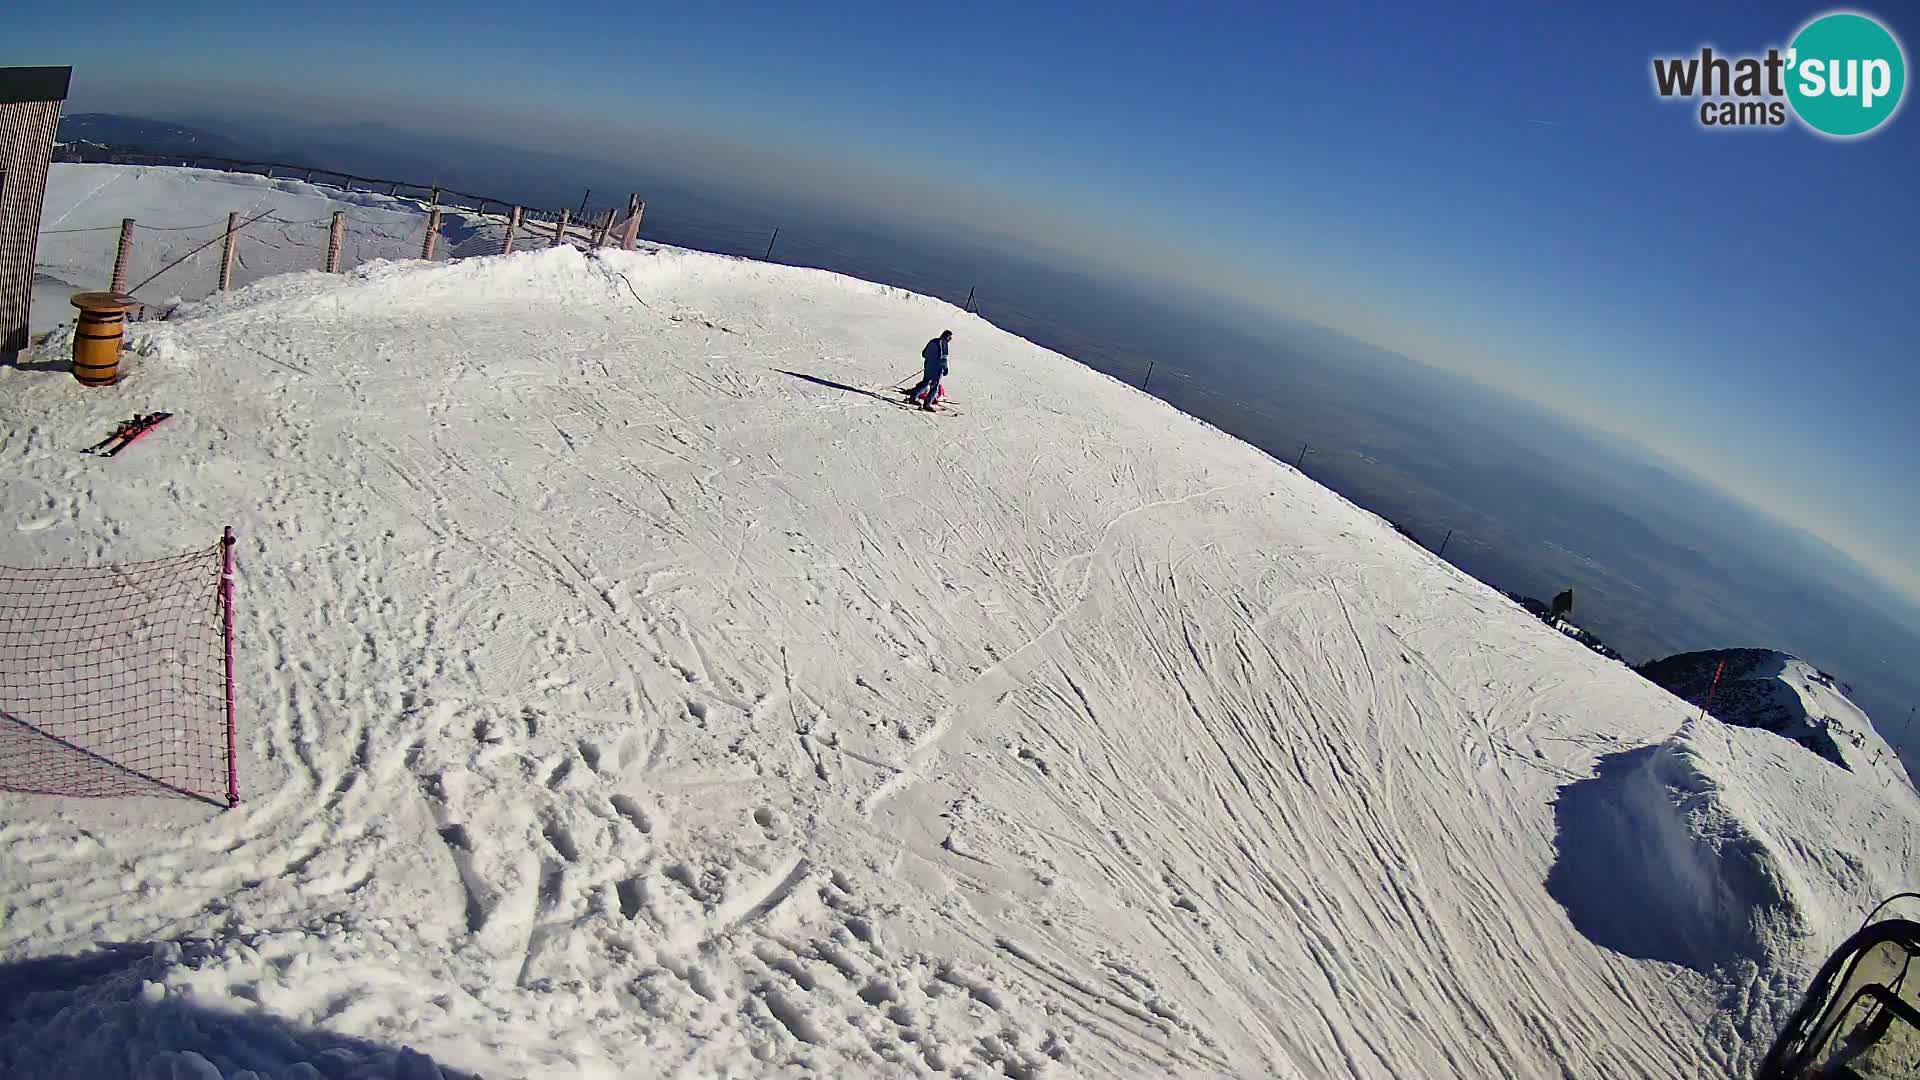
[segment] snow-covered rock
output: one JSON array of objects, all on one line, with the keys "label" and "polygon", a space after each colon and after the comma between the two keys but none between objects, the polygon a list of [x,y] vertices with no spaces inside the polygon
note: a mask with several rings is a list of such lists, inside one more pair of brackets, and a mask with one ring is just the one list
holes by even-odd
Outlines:
[{"label": "snow-covered rock", "polygon": [[1847,697],[1846,688],[1829,675],[1795,656],[1769,649],[1743,648],[1690,652],[1651,662],[1638,669],[1644,676],[1684,700],[1706,706],[1711,715],[1728,724],[1765,730],[1790,739],[1841,768],[1893,773],[1905,781],[1905,771],[1892,750],[1864,712]]},{"label": "snow-covered rock", "polygon": [[[236,527],[243,804],[226,813],[183,802],[0,797],[0,985],[49,991],[0,993],[0,1075],[333,1076],[775,1076],[1692,1076],[1750,1069],[1811,968],[1887,888],[1915,879],[1913,791],[1823,762],[1771,734],[1719,724],[1542,623],[1295,470],[1142,394],[935,300],[826,273],[659,249],[592,259],[566,248],[436,265],[396,262],[276,276],[133,329],[124,383],[91,391],[44,363],[0,372],[0,566],[126,561],[198,547]],[[953,416],[910,413],[883,392],[940,329],[954,329]],[[73,453],[130,414],[155,408],[177,415],[129,453],[104,462]],[[51,194],[106,220],[148,213],[132,180]]]}]

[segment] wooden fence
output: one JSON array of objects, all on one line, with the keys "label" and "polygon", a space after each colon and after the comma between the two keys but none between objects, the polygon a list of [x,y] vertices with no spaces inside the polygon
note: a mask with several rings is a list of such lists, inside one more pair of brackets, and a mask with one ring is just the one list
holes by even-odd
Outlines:
[{"label": "wooden fence", "polygon": [[546,223],[545,235],[589,246],[605,246],[609,237],[626,238],[615,231],[631,220],[634,234],[645,207],[636,194],[629,197],[625,207],[609,207],[588,213],[585,198],[578,210],[523,207],[513,201],[395,179],[363,176],[319,167],[201,155],[162,155],[105,148],[83,142],[59,145],[52,156],[54,162],[168,166],[258,175],[271,179],[289,179],[349,192],[385,195],[424,203],[429,210],[436,207],[485,215],[491,213],[511,217],[517,212],[523,230],[533,223]]}]

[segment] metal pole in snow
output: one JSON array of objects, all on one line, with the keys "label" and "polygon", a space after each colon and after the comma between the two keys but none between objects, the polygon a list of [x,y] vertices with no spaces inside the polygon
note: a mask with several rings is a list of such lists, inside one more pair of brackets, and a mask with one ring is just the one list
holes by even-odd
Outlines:
[{"label": "metal pole in snow", "polygon": [[1449,529],[1437,554],[1440,557],[1444,558],[1444,553],[1450,541],[1452,533],[1452,529]]},{"label": "metal pole in snow", "polygon": [[1703,720],[1707,717],[1709,708],[1723,674],[1726,661],[1722,659],[1716,669],[1716,673],[1701,707],[1700,719]]},{"label": "metal pole in snow", "polygon": [[1308,450],[1308,444],[1303,441],[1302,449],[1296,462],[1296,470],[1299,470],[1304,460],[1304,457]]},{"label": "metal pole in snow", "polygon": [[233,603],[232,599],[234,534],[230,526],[224,529],[222,543],[222,567],[220,580],[226,692],[226,720],[228,783],[227,796],[229,808],[236,806],[239,800],[237,781],[237,753],[233,651]]},{"label": "metal pole in snow", "polygon": [[1154,367],[1154,361],[1150,359],[1149,364],[1144,377],[1143,376],[1142,390],[1145,391],[1150,381],[1152,371]]},{"label": "metal pole in snow", "polygon": [[772,252],[780,229],[776,226],[773,230],[765,256],[763,257],[763,261],[767,261],[771,259]]}]

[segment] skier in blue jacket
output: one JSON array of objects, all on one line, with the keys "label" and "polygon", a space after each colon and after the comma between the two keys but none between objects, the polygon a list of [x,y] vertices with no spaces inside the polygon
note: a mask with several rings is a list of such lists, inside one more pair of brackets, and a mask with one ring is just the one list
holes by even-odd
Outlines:
[{"label": "skier in blue jacket", "polygon": [[[926,411],[933,411],[933,402],[938,399],[940,382],[947,372],[950,344],[953,334],[951,330],[946,330],[939,336],[929,341],[923,350],[923,379],[907,392],[909,399],[920,402],[920,407]],[[926,397],[921,397],[923,390]]]}]

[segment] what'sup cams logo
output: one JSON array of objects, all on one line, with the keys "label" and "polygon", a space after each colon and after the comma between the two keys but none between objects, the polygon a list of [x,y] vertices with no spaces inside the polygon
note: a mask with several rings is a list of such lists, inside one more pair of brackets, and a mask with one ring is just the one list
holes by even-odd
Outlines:
[{"label": "what'sup cams logo", "polygon": [[1883,127],[1899,109],[1905,90],[1906,59],[1898,39],[1877,19],[1853,12],[1836,12],[1817,17],[1800,29],[1786,49],[1769,48],[1763,56],[1723,56],[1704,46],[1697,55],[1652,59],[1653,86],[1661,99],[1698,99],[1698,123],[1707,128],[1782,127],[1792,115],[1821,135],[1838,138],[1860,137]]}]

